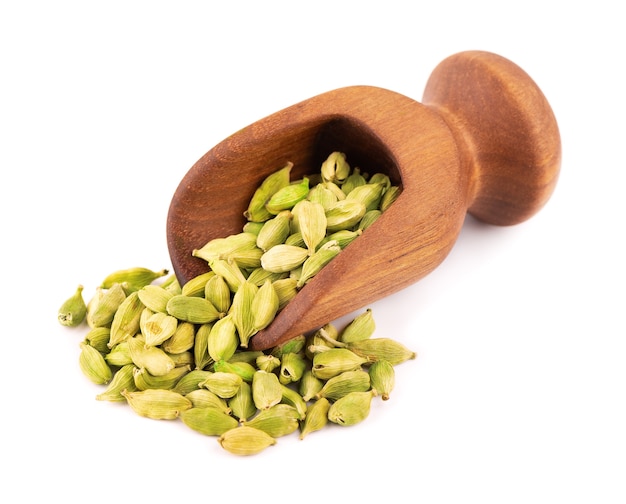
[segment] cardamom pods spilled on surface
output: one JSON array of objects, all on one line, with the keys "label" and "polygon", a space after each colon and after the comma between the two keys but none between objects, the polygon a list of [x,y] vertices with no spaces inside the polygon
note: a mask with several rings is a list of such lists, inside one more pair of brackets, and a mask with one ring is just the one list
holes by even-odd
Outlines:
[{"label": "cardamom pods spilled on surface", "polygon": [[246,220],[241,232],[202,244],[191,254],[206,261],[209,270],[182,285],[164,269],[132,268],[113,272],[97,287],[91,299],[85,304],[82,285],[59,309],[58,321],[64,326],[79,327],[84,321],[89,329],[80,345],[79,367],[88,379],[105,389],[95,397],[99,401],[126,402],[138,414],[151,419],[179,421],[203,435],[216,437],[220,446],[234,455],[254,455],[277,443],[275,439],[298,432],[300,440],[332,423],[347,426],[366,420],[375,397],[386,401],[395,384],[394,366],[417,356],[412,350],[389,338],[374,338],[375,325],[371,309],[357,315],[343,329],[329,323],[310,334],[303,334],[265,352],[251,351],[246,347],[255,334],[269,325],[282,308],[346,247],[364,233],[398,197],[400,191],[383,172],[370,175],[349,164],[344,153],[333,152],[322,165],[320,172],[291,182],[292,162],[268,176],[255,192],[244,215]]}]

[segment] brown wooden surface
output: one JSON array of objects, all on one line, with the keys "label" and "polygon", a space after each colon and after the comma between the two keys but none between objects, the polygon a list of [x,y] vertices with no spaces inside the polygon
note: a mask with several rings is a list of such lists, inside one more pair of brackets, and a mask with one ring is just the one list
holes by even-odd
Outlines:
[{"label": "brown wooden surface", "polygon": [[560,141],[556,122],[548,104],[533,80],[513,63],[492,53],[466,52],[449,57],[435,69],[426,87],[423,103],[386,89],[364,86],[341,88],[306,100],[263,119],[230,136],[205,154],[184,177],[172,199],[167,222],[167,240],[173,267],[181,283],[209,269],[205,262],[192,256],[190,252],[214,238],[240,232],[245,221],[242,215],[253,193],[263,179],[289,161],[295,163],[292,178],[319,170],[322,161],[333,150],[345,151],[351,164],[367,172],[384,171],[403,189],[400,196],[384,215],[309,282],[266,329],[252,338],[251,347],[263,350],[338,318],[418,281],[441,263],[455,243],[467,212],[493,224],[515,224],[530,217],[546,203],[556,182],[560,165]]}]

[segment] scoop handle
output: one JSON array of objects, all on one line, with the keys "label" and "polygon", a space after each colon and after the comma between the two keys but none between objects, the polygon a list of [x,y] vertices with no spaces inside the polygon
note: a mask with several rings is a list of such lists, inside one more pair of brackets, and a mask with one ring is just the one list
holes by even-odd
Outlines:
[{"label": "scoop handle", "polygon": [[460,149],[464,172],[469,174],[468,212],[480,220],[497,225],[513,225],[528,219],[543,207],[553,193],[559,175],[561,160],[561,142],[556,118],[545,96],[530,76],[518,66],[504,57],[486,51],[465,51],[446,58],[433,70],[424,91],[422,103],[438,112],[448,124]]}]

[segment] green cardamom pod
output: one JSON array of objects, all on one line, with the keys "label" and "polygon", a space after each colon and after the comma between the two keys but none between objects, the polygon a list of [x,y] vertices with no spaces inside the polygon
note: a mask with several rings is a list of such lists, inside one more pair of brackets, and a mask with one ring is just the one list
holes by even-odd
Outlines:
[{"label": "green cardamom pod", "polygon": [[236,331],[236,327],[232,315],[227,315],[213,324],[208,337],[208,352],[210,357],[216,362],[222,360],[227,360],[231,358],[239,346],[239,338]]},{"label": "green cardamom pod", "polygon": [[342,330],[338,340],[344,343],[349,343],[360,340],[369,339],[374,334],[376,327],[374,318],[371,309],[367,309],[365,312],[358,315]]},{"label": "green cardamom pod", "polygon": [[369,367],[368,372],[370,376],[370,380],[372,389],[376,395],[380,395],[383,401],[388,400],[395,385],[395,369],[391,363],[383,359],[375,362]]},{"label": "green cardamom pod", "polygon": [[227,401],[233,416],[237,418],[240,422],[244,422],[255,415],[257,411],[252,395],[252,390],[250,384],[244,381],[235,395]]},{"label": "green cardamom pod", "polygon": [[264,329],[273,321],[280,306],[280,301],[272,282],[268,279],[258,290],[254,296],[251,305],[251,309],[253,317],[253,321],[255,332]]},{"label": "green cardamom pod", "polygon": [[140,329],[140,321],[141,315],[145,307],[139,298],[136,290],[128,295],[120,305],[113,318],[111,325],[111,332],[109,344],[110,348],[121,342],[129,339],[136,335]]},{"label": "green cardamom pod", "polygon": [[309,190],[309,178],[305,177],[299,182],[292,183],[282,188],[274,194],[272,196],[266,203],[265,208],[270,214],[276,215],[284,210],[290,210],[300,201],[307,197]]},{"label": "green cardamom pod", "polygon": [[93,328],[100,327],[106,327],[110,326],[115,314],[126,297],[126,293],[121,284],[115,283],[110,288],[102,290],[94,305],[90,306],[87,315],[88,325]]},{"label": "green cardamom pod", "polygon": [[341,185],[349,175],[350,171],[350,167],[346,159],[346,155],[344,153],[335,151],[330,154],[322,164],[321,169],[322,180],[335,183]]},{"label": "green cardamom pod", "polygon": [[264,179],[260,186],[256,189],[250,201],[247,209],[244,213],[244,217],[249,221],[258,222],[264,222],[273,216],[265,207],[266,204],[276,192],[289,185],[290,177],[290,172],[294,164],[289,162],[282,168],[274,172]]},{"label": "green cardamom pod", "polygon": [[351,351],[345,348],[332,348],[322,352],[316,353],[313,358],[312,372],[318,379],[327,380],[346,371],[352,371],[360,369],[363,364],[369,362],[367,358],[362,357]]},{"label": "green cardamom pod", "polygon": [[411,359],[415,359],[417,354],[409,349],[401,343],[389,338],[371,338],[369,339],[353,341],[347,344],[346,348],[370,362],[374,362],[380,360],[386,360],[394,366]]},{"label": "green cardamom pod", "polygon": [[168,274],[170,272],[166,269],[158,270],[154,271],[150,269],[142,267],[133,267],[116,271],[106,276],[101,285],[102,288],[107,289],[111,287],[116,283],[125,284],[133,291],[141,289],[142,287],[151,283],[155,280]]},{"label": "green cardamom pod", "polygon": [[318,431],[325,427],[328,423],[328,413],[331,405],[329,400],[323,397],[313,402],[307,409],[306,414],[301,426],[300,439],[304,439],[309,434],[313,432]]},{"label": "green cardamom pod", "polygon": [[183,423],[195,431],[208,436],[219,436],[231,429],[236,428],[239,424],[237,419],[216,408],[201,408],[194,407],[181,411],[180,416]]},{"label": "green cardamom pod", "polygon": [[83,342],[80,343],[81,350],[79,357],[79,366],[84,375],[96,384],[105,384],[109,383],[113,375],[112,371],[101,353],[93,347]]},{"label": "green cardamom pod", "polygon": [[73,295],[69,297],[66,301],[64,301],[58,311],[58,320],[61,325],[69,327],[75,327],[81,324],[87,315],[87,307],[82,294],[84,287],[79,284]]},{"label": "green cardamom pod", "polygon": [[370,376],[367,371],[361,370],[346,371],[327,380],[322,388],[316,395],[316,399],[324,397],[331,401],[335,401],[351,392],[365,392],[370,390]]},{"label": "green cardamom pod", "polygon": [[270,446],[276,444],[276,440],[265,432],[255,428],[246,426],[241,426],[230,430],[219,436],[218,443],[227,451],[233,454],[243,456],[258,454]]},{"label": "green cardamom pod", "polygon": [[278,378],[275,374],[259,370],[254,375],[252,382],[252,394],[255,405],[259,410],[267,409],[281,402],[283,393],[281,385]]},{"label": "green cardamom pod", "polygon": [[123,390],[122,394],[126,399],[131,408],[138,414],[145,417],[153,419],[162,419],[169,420],[178,418],[181,412],[192,407],[191,401],[182,395],[170,390],[152,389],[146,389],[148,390],[131,392]]},{"label": "green cardamom pod", "polygon": [[200,385],[202,387],[207,389],[223,399],[228,399],[234,396],[237,392],[242,384],[243,380],[239,375],[233,373],[223,372],[214,372],[204,380]]},{"label": "green cardamom pod", "polygon": [[257,236],[256,242],[256,246],[260,249],[265,252],[275,245],[282,244],[290,234],[290,223],[292,218],[292,214],[290,210],[285,210],[280,212],[274,217],[266,221]]},{"label": "green cardamom pod", "polygon": [[243,425],[256,428],[265,432],[274,438],[276,438],[288,435],[298,430],[300,424],[299,422],[300,416],[297,410],[292,406],[285,404],[277,404],[269,408],[261,411],[251,419],[243,422]]},{"label": "green cardamom pod", "polygon": [[185,395],[191,402],[194,408],[215,408],[220,410],[226,414],[231,414],[231,409],[226,400],[218,396],[214,393],[205,388],[201,388],[190,392]]},{"label": "green cardamom pod", "polygon": [[115,402],[125,402],[126,400],[122,393],[124,391],[128,391],[133,392],[137,390],[134,380],[134,374],[135,366],[132,364],[127,364],[118,369],[115,373],[104,391],[96,396],[96,400]]},{"label": "green cardamom pod", "polygon": [[351,392],[331,404],[328,413],[328,419],[333,423],[344,426],[350,426],[359,423],[367,418],[370,412],[371,402],[373,395],[372,390],[364,392]]},{"label": "green cardamom pod", "polygon": [[143,305],[153,312],[159,312],[166,313],[166,307],[169,300],[174,294],[160,286],[150,284],[152,285],[147,285],[138,291],[138,296]]}]

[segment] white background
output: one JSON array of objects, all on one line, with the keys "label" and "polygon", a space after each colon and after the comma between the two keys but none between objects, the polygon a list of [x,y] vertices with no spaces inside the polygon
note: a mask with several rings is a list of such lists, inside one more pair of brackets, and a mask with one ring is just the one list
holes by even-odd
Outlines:
[{"label": "white background", "polygon": [[[321,500],[332,502],[385,499],[390,502],[451,503],[626,503],[626,385],[624,309],[624,74],[624,29],[615,2],[376,2],[310,2],[119,2],[2,2],[0,9],[0,129],[2,276],[0,490],[2,502],[31,502],[59,498],[66,502],[292,501]],[[87,296],[109,271],[132,266],[169,267],[164,225],[171,196],[183,175],[202,154],[240,128],[303,99],[345,85],[370,84],[398,91],[419,101],[431,70],[446,56],[467,49],[486,49],[511,59],[529,73],[546,95],[559,122],[563,146],[562,172],[553,198],[535,217],[520,225],[503,228],[484,226],[469,218],[451,254],[431,275],[407,289],[372,306],[380,335],[398,339],[419,353],[418,359],[397,367],[397,387],[388,403],[376,402],[368,421],[352,428],[331,428],[300,441],[293,435],[256,457],[238,458],[178,422],[154,421],[136,416],[127,406],[95,401],[99,388],[84,379],[76,362],[84,329],[69,330],[56,323],[58,305],[82,282]]]}]

